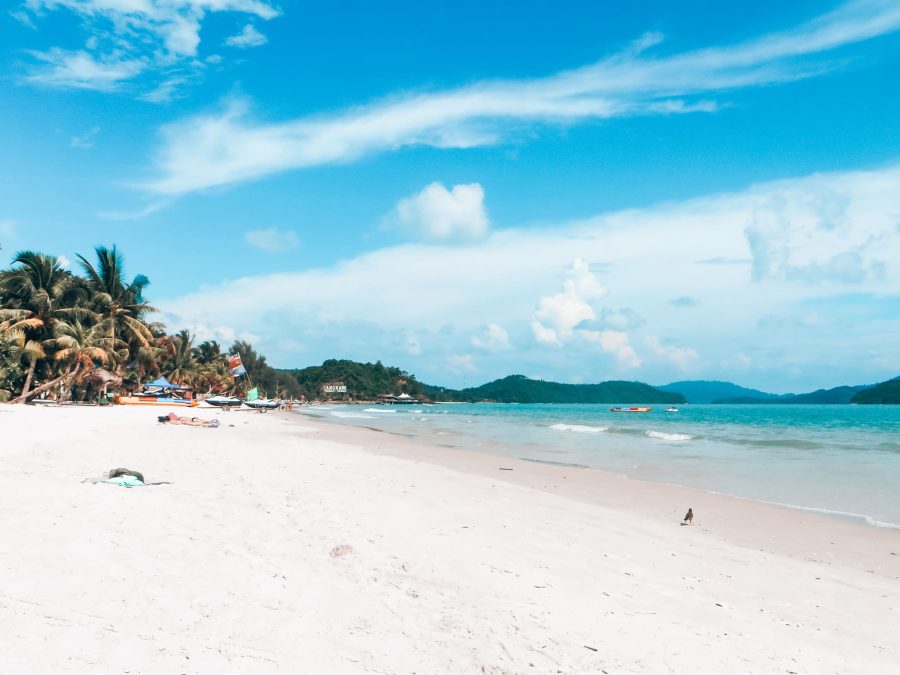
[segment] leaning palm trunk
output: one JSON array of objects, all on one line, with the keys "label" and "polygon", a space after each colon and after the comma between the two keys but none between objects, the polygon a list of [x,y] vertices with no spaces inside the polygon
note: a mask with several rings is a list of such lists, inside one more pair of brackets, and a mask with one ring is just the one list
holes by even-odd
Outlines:
[{"label": "leaning palm trunk", "polygon": [[70,382],[76,378],[81,369],[82,365],[79,363],[75,368],[60,376],[11,401],[10,404],[24,403],[29,399],[34,397],[50,389],[58,384]]},{"label": "leaning palm trunk", "polygon": [[26,376],[26,380],[20,397],[26,398],[28,395],[30,387],[33,377],[36,366],[37,358],[37,354],[31,356],[30,365]]}]

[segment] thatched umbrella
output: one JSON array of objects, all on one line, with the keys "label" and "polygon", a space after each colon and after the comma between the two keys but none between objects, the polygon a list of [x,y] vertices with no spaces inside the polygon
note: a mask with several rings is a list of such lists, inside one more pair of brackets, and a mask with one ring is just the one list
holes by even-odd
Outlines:
[{"label": "thatched umbrella", "polygon": [[97,386],[100,390],[100,397],[106,396],[108,386],[120,387],[123,382],[123,378],[102,368],[95,368],[90,374],[86,376],[85,380],[92,386]]}]

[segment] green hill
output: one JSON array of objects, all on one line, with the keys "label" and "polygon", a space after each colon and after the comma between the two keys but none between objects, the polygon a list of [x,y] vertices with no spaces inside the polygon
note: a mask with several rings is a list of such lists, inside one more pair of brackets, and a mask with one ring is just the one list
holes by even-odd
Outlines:
[{"label": "green hill", "polygon": [[513,375],[473,388],[469,388],[450,394],[450,400],[483,401],[491,401],[509,403],[567,403],[572,404],[595,403],[685,403],[685,398],[680,393],[664,392],[644,383],[623,381],[609,381],[596,384],[566,384],[530,379],[523,375]]},{"label": "green hill", "polygon": [[302,369],[281,371],[292,375],[297,381],[303,394],[309,399],[328,398],[345,398],[344,394],[325,395],[322,387],[327,383],[340,382],[347,386],[347,397],[354,399],[364,399],[373,400],[380,394],[388,393],[397,395],[403,393],[419,398],[424,396],[424,386],[415,377],[396,367],[386,367],[380,361],[375,363],[360,363],[348,360],[331,359],[324,362],[319,366],[312,366]]},{"label": "green hill", "polygon": [[740,386],[731,382],[719,381],[694,380],[674,382],[657,388],[663,391],[680,393],[684,395],[688,402],[701,404],[717,402],[727,399],[731,402],[747,402],[752,403],[761,402],[760,399],[778,399],[777,395]]},{"label": "green hill", "polygon": [[855,394],[851,400],[852,403],[865,404],[900,404],[900,378],[896,378],[862,390]]},{"label": "green hill", "polygon": [[714,401],[712,403],[731,404],[849,404],[855,395],[871,385],[859,385],[857,386],[841,386],[828,389],[822,389],[807,393],[795,395],[789,394],[764,398],[744,396],[735,398],[727,398]]}]

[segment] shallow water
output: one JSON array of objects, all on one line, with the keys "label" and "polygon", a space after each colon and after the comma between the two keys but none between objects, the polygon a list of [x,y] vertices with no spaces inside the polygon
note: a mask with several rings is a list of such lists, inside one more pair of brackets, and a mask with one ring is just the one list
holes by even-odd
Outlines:
[{"label": "shallow water", "polygon": [[900,406],[804,405],[681,405],[678,413],[668,413],[662,405],[647,413],[611,413],[609,405],[439,404],[431,406],[327,406],[298,409],[302,413],[340,423],[371,427],[443,446],[495,452],[528,459],[586,466],[613,471],[629,477],[683,485],[860,519],[874,525],[900,527]]}]

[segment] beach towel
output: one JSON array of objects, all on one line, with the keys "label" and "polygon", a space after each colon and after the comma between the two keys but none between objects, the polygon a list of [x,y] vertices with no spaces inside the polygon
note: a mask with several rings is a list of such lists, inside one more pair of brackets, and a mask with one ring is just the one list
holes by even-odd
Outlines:
[{"label": "beach towel", "polygon": [[101,482],[119,485],[130,488],[142,486],[146,485],[141,480],[134,476],[128,475],[122,475],[106,479]]}]

